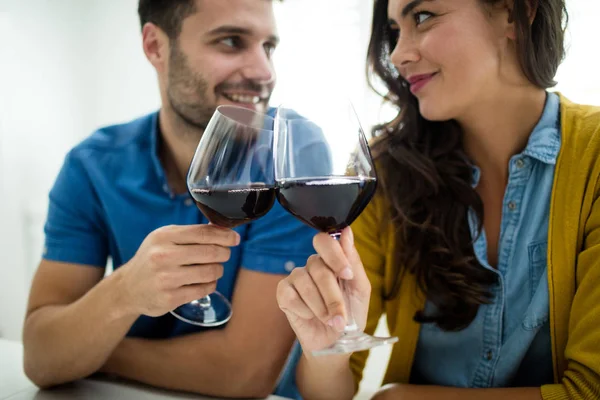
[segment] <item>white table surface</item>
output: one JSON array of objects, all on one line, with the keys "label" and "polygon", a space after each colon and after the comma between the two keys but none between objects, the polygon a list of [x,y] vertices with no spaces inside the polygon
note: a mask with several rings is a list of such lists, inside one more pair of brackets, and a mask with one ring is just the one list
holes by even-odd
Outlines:
[{"label": "white table surface", "polygon": [[[23,371],[23,350],[22,343],[0,339],[0,399],[21,400],[50,400],[73,399],[120,399],[124,400],[135,399],[163,400],[170,399],[185,399],[206,400],[215,398],[205,397],[195,394],[176,392],[159,389],[136,383],[125,381],[102,378],[89,378],[48,390],[39,390],[25,375]],[[271,396],[266,400],[285,400],[283,397]]]}]

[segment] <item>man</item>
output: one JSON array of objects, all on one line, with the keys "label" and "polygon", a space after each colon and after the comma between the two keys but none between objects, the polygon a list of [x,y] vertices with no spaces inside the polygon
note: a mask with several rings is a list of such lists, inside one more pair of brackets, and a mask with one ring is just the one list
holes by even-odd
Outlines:
[{"label": "man", "polygon": [[[296,265],[303,265],[312,250],[312,231],[276,205],[266,217],[231,231],[209,225],[187,194],[185,175],[204,129],[217,105],[231,104],[265,112],[275,81],[271,56],[278,43],[271,0],[139,0],[144,53],[157,72],[162,104],[160,111],[127,124],[100,129],[70,152],[50,194],[44,255],[33,282],[24,329],[25,372],[41,388],[79,379],[100,371],[161,387],[225,397],[264,397],[273,392],[295,337],[277,306],[275,294],[278,281]],[[215,288],[232,301],[233,317],[222,329],[203,329],[177,320],[168,311],[213,292]],[[112,259],[116,271],[104,278],[108,256]]]}]

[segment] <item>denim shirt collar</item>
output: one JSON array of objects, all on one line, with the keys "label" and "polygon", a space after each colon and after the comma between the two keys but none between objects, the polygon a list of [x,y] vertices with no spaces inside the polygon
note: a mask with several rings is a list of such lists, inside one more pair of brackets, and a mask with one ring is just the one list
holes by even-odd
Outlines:
[{"label": "denim shirt collar", "polygon": [[[557,160],[561,145],[560,124],[560,97],[555,93],[547,92],[545,105],[541,116],[537,124],[534,128],[530,136],[527,144],[521,155],[527,156],[550,165],[555,165]],[[473,166],[472,183],[472,187],[476,187],[479,182],[481,174],[480,170],[477,166]]]},{"label": "denim shirt collar", "polygon": [[557,160],[561,145],[560,126],[560,101],[559,96],[555,93],[548,92],[546,98],[545,106],[541,117],[529,138],[527,145],[522,154],[536,159],[544,163],[555,165]]}]

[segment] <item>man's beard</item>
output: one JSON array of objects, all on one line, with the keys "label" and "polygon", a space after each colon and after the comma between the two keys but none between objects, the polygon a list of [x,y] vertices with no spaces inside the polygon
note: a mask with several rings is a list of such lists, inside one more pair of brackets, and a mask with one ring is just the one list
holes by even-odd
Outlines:
[{"label": "man's beard", "polygon": [[169,61],[169,70],[168,79],[167,96],[170,106],[179,117],[189,126],[203,131],[206,127],[216,108],[216,105],[210,103],[208,99],[208,81],[200,74],[196,73],[188,66],[187,57],[179,48],[178,44],[176,43],[171,46],[171,53]]},{"label": "man's beard", "polygon": [[[208,81],[199,73],[194,72],[189,66],[187,57],[175,42],[171,47],[171,53],[169,61],[169,68],[167,92],[167,97],[170,106],[182,121],[195,130],[204,131],[216,109],[217,105],[210,102],[208,93],[209,87]],[[265,100],[264,106],[268,105],[272,87],[252,80],[245,80],[238,83],[223,82],[214,89],[217,94],[226,91],[239,90],[260,93]]]}]

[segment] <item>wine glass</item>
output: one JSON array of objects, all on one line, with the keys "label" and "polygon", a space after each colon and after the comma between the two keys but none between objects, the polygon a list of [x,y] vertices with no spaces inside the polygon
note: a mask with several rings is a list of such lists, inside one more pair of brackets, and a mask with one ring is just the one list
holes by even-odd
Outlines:
[{"label": "wine glass", "polygon": [[[375,170],[368,145],[356,113],[351,102],[337,101],[325,107],[320,120],[309,120],[284,105],[278,107],[275,119],[274,155],[276,191],[277,198],[283,208],[311,227],[331,235],[334,239],[339,240],[342,230],[353,222],[368,204],[375,192],[377,181]],[[360,330],[356,323],[353,315],[346,280],[338,279],[344,298],[348,319],[344,331],[335,343],[326,348],[313,351],[313,355],[339,354],[365,350],[377,346],[397,342],[397,337],[375,337],[367,334]],[[308,146],[306,138],[311,138]]]},{"label": "wine glass", "polygon": [[[275,199],[274,179],[272,166],[273,118],[246,108],[231,106],[219,106],[209,122],[198,145],[187,175],[187,183],[188,189],[197,206],[211,224],[226,228],[232,228],[252,221],[265,215],[273,206]],[[191,324],[206,327],[212,327],[224,324],[232,317],[231,303],[220,292],[214,292],[205,297],[180,306],[171,312],[177,318]]]}]

